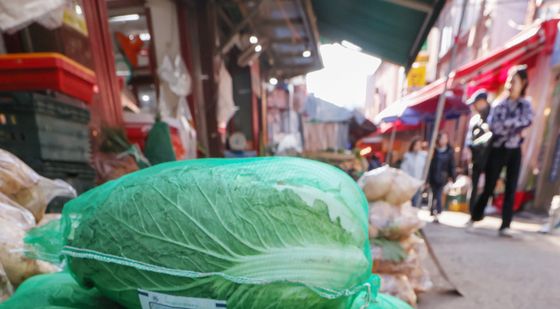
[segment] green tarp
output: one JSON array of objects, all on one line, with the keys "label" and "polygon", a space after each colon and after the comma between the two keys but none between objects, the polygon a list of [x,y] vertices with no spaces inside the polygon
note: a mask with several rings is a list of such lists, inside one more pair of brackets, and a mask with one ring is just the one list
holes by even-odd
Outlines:
[{"label": "green tarp", "polygon": [[346,40],[361,47],[363,51],[379,57],[387,61],[404,66],[408,69],[414,61],[429,32],[443,7],[445,0],[313,0],[313,6],[317,19],[317,23],[321,37],[334,41]]}]

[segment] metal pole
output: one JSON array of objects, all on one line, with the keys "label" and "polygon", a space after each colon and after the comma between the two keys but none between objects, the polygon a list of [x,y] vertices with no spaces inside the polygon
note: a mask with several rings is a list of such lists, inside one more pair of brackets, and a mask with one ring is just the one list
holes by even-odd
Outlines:
[{"label": "metal pole", "polygon": [[393,156],[393,152],[394,144],[396,136],[396,131],[397,131],[396,127],[396,123],[393,123],[393,125],[390,138],[389,147],[387,148],[389,148],[386,159],[386,164],[391,165],[391,161]]},{"label": "metal pole", "polygon": [[426,164],[425,163],[423,174],[423,178],[425,182],[427,181],[430,165],[434,152],[436,145],[435,145],[439,129],[443,114],[443,110],[445,105],[446,93],[448,89],[448,85],[450,78],[451,73],[453,70],[456,53],[458,44],[458,40],[461,34],[462,27],[468,2],[468,0],[463,0],[461,13],[456,37],[454,43],[451,48],[451,53],[449,65],[445,79],[443,92],[440,94],[437,107],[436,114],[433,131],[431,136]]}]

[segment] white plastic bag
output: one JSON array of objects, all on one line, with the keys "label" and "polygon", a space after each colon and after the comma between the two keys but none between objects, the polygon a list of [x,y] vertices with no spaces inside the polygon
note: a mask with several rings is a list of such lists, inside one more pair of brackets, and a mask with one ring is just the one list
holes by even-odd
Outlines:
[{"label": "white plastic bag", "polygon": [[365,194],[368,201],[373,202],[381,200],[386,196],[391,188],[392,179],[389,174],[391,173],[391,168],[386,165],[367,172],[358,180],[358,183],[363,190]]},{"label": "white plastic bag", "polygon": [[401,299],[402,300],[415,307],[417,303],[417,297],[409,280],[407,276],[405,275],[380,274],[381,280],[381,285],[379,293],[383,293],[391,295]]},{"label": "white plastic bag", "polygon": [[31,212],[35,218],[36,222],[39,222],[45,213],[48,203],[54,198],[58,196],[70,197],[72,198],[77,196],[75,189],[67,183],[61,180],[50,180],[39,175],[28,166],[12,154],[4,150],[0,149],[0,193],[2,193],[15,202]]},{"label": "white plastic bag", "polygon": [[7,276],[12,284],[16,286],[31,276],[38,274],[57,271],[58,268],[46,262],[27,258],[24,254],[24,244],[23,240],[26,233],[26,229],[21,228],[17,223],[0,218],[0,262],[3,266]]},{"label": "white plastic bag", "polygon": [[170,56],[165,56],[160,67],[159,71],[159,75],[161,79],[167,83],[171,91],[180,97],[185,97],[191,93],[192,84],[192,80],[190,75],[180,55],[176,55],[172,64]]},{"label": "white plastic bag", "polygon": [[35,224],[35,219],[32,213],[7,197],[4,194],[0,193],[0,219],[11,222],[17,225],[21,228],[26,230],[32,228]]},{"label": "white plastic bag", "polygon": [[3,267],[2,263],[0,263],[0,303],[1,303],[9,298],[13,293],[13,287]]},{"label": "white plastic bag", "polygon": [[382,200],[394,205],[400,205],[412,199],[412,198],[422,185],[422,181],[415,178],[398,169],[392,168],[386,165],[366,173],[357,181],[362,188],[369,202],[373,202]]},{"label": "white plastic bag", "polygon": [[63,12],[66,0],[0,0],[0,30],[12,33],[19,30],[33,22],[38,21],[44,26],[51,29],[55,28],[61,25],[63,17]]},{"label": "white plastic bag", "polygon": [[217,119],[219,128],[226,128],[228,122],[234,115],[238,108],[235,104],[233,97],[233,84],[231,76],[227,70],[223,62],[220,67],[219,73],[218,90],[218,104]]},{"label": "white plastic bag", "polygon": [[409,237],[415,232],[424,226],[424,223],[418,218],[418,210],[410,205],[410,203],[403,204],[402,206],[395,206],[383,201],[377,201],[379,202],[369,203],[369,234],[370,238],[380,237],[392,240],[401,240]]}]

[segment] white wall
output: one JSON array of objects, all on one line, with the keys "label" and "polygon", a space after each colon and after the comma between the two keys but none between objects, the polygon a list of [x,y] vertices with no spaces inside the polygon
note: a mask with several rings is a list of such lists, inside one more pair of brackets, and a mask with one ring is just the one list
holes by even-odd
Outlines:
[{"label": "white wall", "polygon": [[493,0],[488,0],[488,5],[491,12],[491,17],[492,23],[490,27],[489,42],[489,50],[493,50],[502,47],[507,41],[520,32],[520,29],[516,29],[515,25],[523,26],[526,19],[529,1],[515,1]]}]

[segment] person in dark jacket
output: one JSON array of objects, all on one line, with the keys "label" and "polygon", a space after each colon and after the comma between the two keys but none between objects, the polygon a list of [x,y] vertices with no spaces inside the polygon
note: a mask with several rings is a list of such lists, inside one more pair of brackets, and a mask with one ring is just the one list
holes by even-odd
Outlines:
[{"label": "person in dark jacket", "polygon": [[444,186],[451,180],[455,179],[456,175],[453,149],[449,146],[449,139],[447,133],[439,133],[436,142],[436,148],[434,151],[429,170],[428,180],[433,196],[433,202],[431,212],[434,217],[434,222],[438,223],[438,215],[443,211],[442,202],[442,195]]},{"label": "person in dark jacket", "polygon": [[489,199],[492,195],[503,168],[506,168],[505,190],[502,214],[502,224],[499,230],[499,236],[512,237],[510,226],[513,216],[513,206],[522,160],[521,146],[524,140],[523,131],[532,124],[533,114],[531,104],[525,97],[528,84],[528,77],[527,66],[515,66],[510,70],[505,89],[505,96],[492,106],[488,120],[489,126],[493,135],[490,143],[491,147],[485,172],[486,178],[484,190],[477,200],[471,213],[471,219],[467,224],[468,229],[472,228],[474,222],[482,220],[484,216],[484,211]]},{"label": "person in dark jacket", "polygon": [[471,117],[465,141],[465,145],[471,154],[471,160],[470,171],[472,182],[472,187],[469,200],[469,208],[471,213],[475,203],[478,193],[478,186],[480,177],[484,172],[489,152],[489,140],[492,134],[487,123],[487,119],[490,111],[490,106],[488,102],[488,92],[484,89],[480,89],[473,94],[467,104],[471,106],[475,114]]}]

